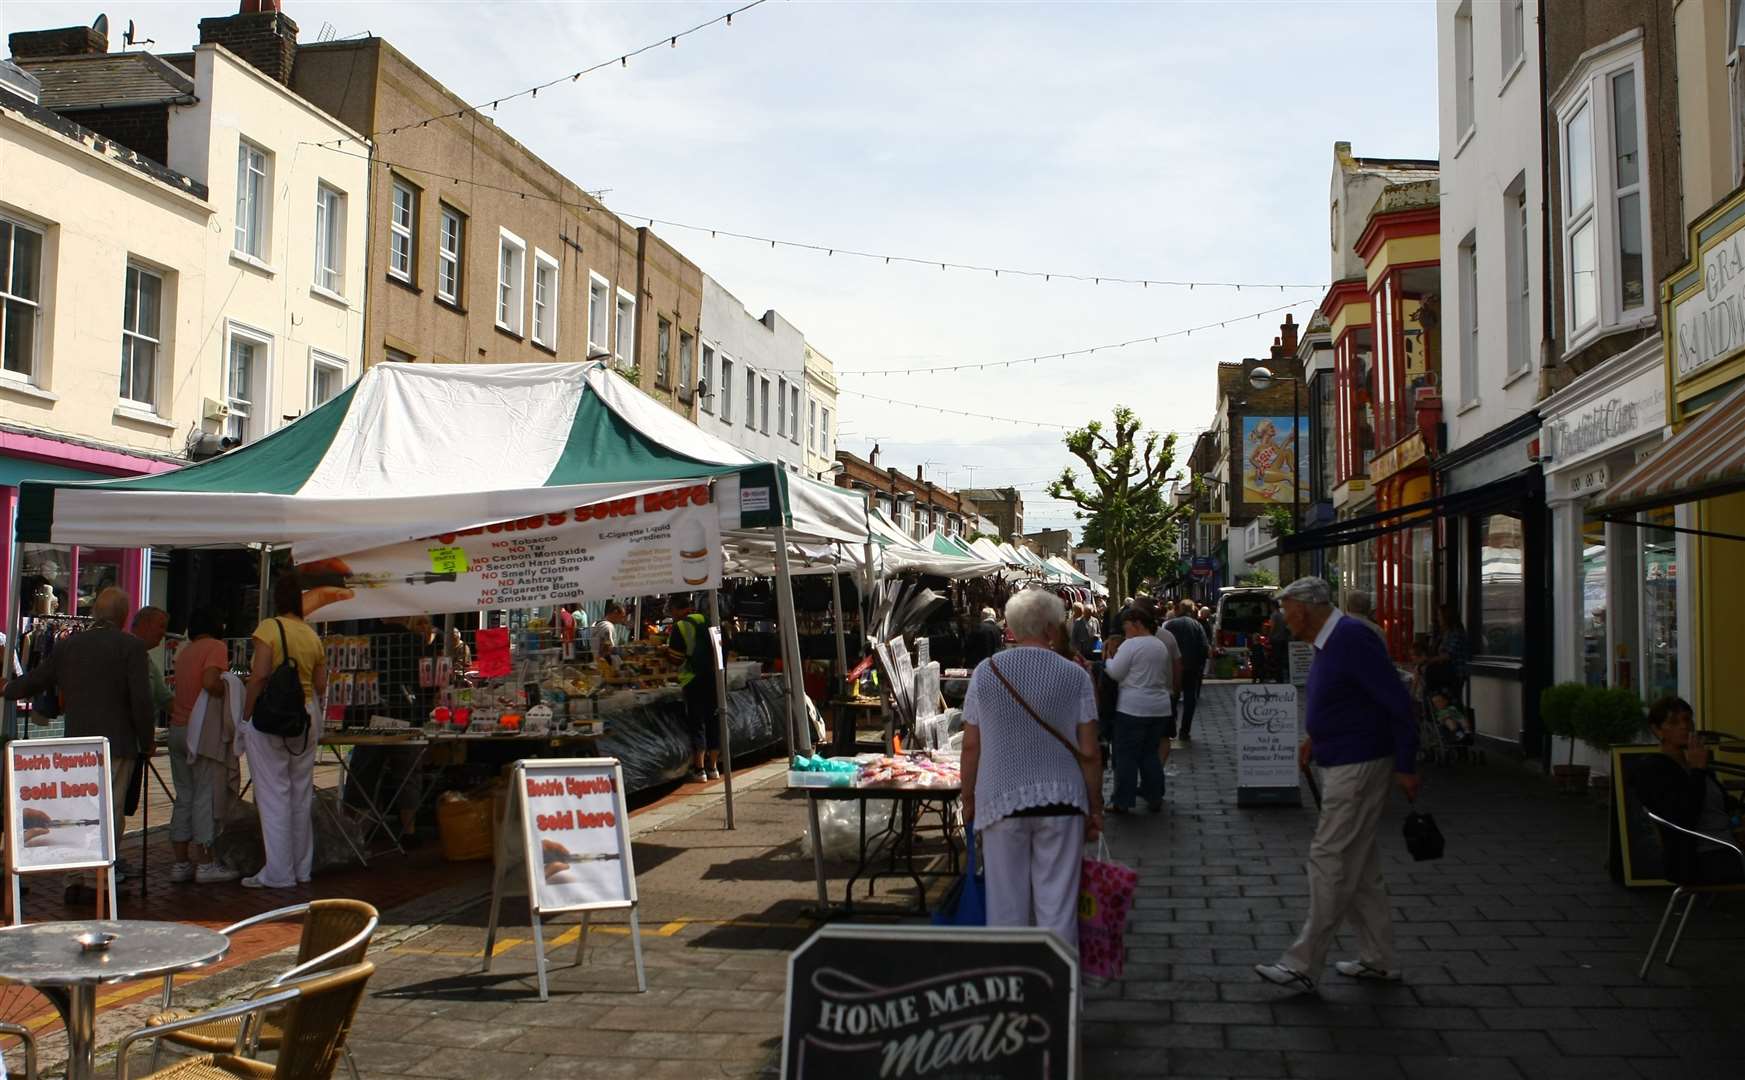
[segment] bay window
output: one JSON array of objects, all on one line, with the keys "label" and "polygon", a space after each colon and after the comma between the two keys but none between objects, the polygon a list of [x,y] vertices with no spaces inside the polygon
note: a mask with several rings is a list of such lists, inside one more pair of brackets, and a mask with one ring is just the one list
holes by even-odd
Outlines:
[{"label": "bay window", "polygon": [[1575,351],[1595,338],[1651,313],[1649,292],[1653,274],[1647,247],[1647,178],[1640,150],[1647,140],[1643,125],[1641,45],[1638,37],[1591,59],[1556,106],[1561,157],[1563,286],[1567,327],[1566,351]]}]

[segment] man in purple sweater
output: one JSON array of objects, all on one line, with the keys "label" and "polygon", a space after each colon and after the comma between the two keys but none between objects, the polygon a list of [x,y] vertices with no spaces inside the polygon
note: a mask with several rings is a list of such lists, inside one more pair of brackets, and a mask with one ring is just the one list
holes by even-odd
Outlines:
[{"label": "man in purple sweater", "polygon": [[1396,785],[1413,801],[1421,783],[1415,771],[1418,742],[1408,694],[1379,635],[1364,624],[1342,614],[1332,603],[1327,581],[1305,576],[1277,593],[1294,639],[1313,641],[1316,653],[1306,684],[1307,734],[1298,753],[1304,769],[1312,762],[1322,769],[1322,806],[1307,865],[1310,889],[1310,914],[1298,938],[1277,963],[1257,965],[1255,971],[1267,981],[1301,992],[1312,992],[1340,923],[1348,917],[1358,930],[1359,958],[1336,963],[1338,973],[1356,979],[1399,980],[1387,894],[1382,878],[1377,833],[1390,788]]}]

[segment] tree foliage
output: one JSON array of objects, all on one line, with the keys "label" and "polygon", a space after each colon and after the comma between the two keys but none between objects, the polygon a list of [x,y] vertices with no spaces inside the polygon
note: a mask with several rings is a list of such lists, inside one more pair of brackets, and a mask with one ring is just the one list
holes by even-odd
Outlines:
[{"label": "tree foliage", "polygon": [[1097,420],[1067,434],[1064,441],[1069,452],[1082,463],[1087,475],[1083,481],[1070,466],[1048,488],[1051,497],[1072,502],[1083,525],[1083,543],[1101,550],[1112,610],[1125,602],[1139,576],[1164,576],[1173,563],[1178,523],[1190,513],[1189,506],[1172,506],[1164,491],[1175,456],[1175,436],[1145,430],[1138,416],[1126,406],[1115,407],[1111,426]]}]

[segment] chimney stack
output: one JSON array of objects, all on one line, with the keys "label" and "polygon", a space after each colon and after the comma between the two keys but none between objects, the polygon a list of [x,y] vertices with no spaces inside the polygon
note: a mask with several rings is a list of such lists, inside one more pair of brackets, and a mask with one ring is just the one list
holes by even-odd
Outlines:
[{"label": "chimney stack", "polygon": [[872,448],[869,455],[869,465],[877,468],[880,449],[879,445],[875,443]]},{"label": "chimney stack", "polygon": [[1293,314],[1287,312],[1284,322],[1281,326],[1282,348],[1285,356],[1295,357],[1298,346],[1298,326],[1295,322]]},{"label": "chimney stack", "polygon": [[16,59],[26,59],[105,54],[108,50],[107,33],[90,26],[77,26],[36,31],[24,31],[11,34],[7,40],[12,55]]},{"label": "chimney stack", "polygon": [[923,465],[917,465],[915,472],[915,480],[917,485],[921,485],[924,481]]},{"label": "chimney stack", "polygon": [[298,25],[278,10],[278,0],[242,0],[239,15],[202,19],[199,23],[200,44],[220,44],[276,81],[289,86],[296,55]]}]

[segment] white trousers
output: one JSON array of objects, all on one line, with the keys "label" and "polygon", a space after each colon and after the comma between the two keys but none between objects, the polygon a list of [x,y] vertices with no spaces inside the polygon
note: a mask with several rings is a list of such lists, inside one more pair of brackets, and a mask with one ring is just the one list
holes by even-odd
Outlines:
[{"label": "white trousers", "polygon": [[984,864],[987,925],[991,927],[1036,927],[1052,930],[1072,949],[1078,947],[1078,905],[1085,818],[1079,814],[1051,816],[1005,817],[978,831],[977,838]]},{"label": "white trousers", "polygon": [[310,880],[314,852],[312,822],[313,772],[322,725],[320,713],[314,705],[309,706],[311,726],[306,738],[287,739],[257,732],[251,720],[237,729],[243,735],[256,804],[261,824],[266,863],[256,877],[264,887],[289,888]]},{"label": "white trousers", "polygon": [[1310,893],[1309,915],[1298,939],[1283,956],[1281,964],[1318,980],[1335,934],[1348,918],[1358,932],[1359,960],[1379,969],[1394,970],[1396,965],[1389,901],[1382,875],[1378,839],[1378,825],[1392,785],[1393,758],[1385,758],[1322,769],[1322,805],[1307,864]]}]

